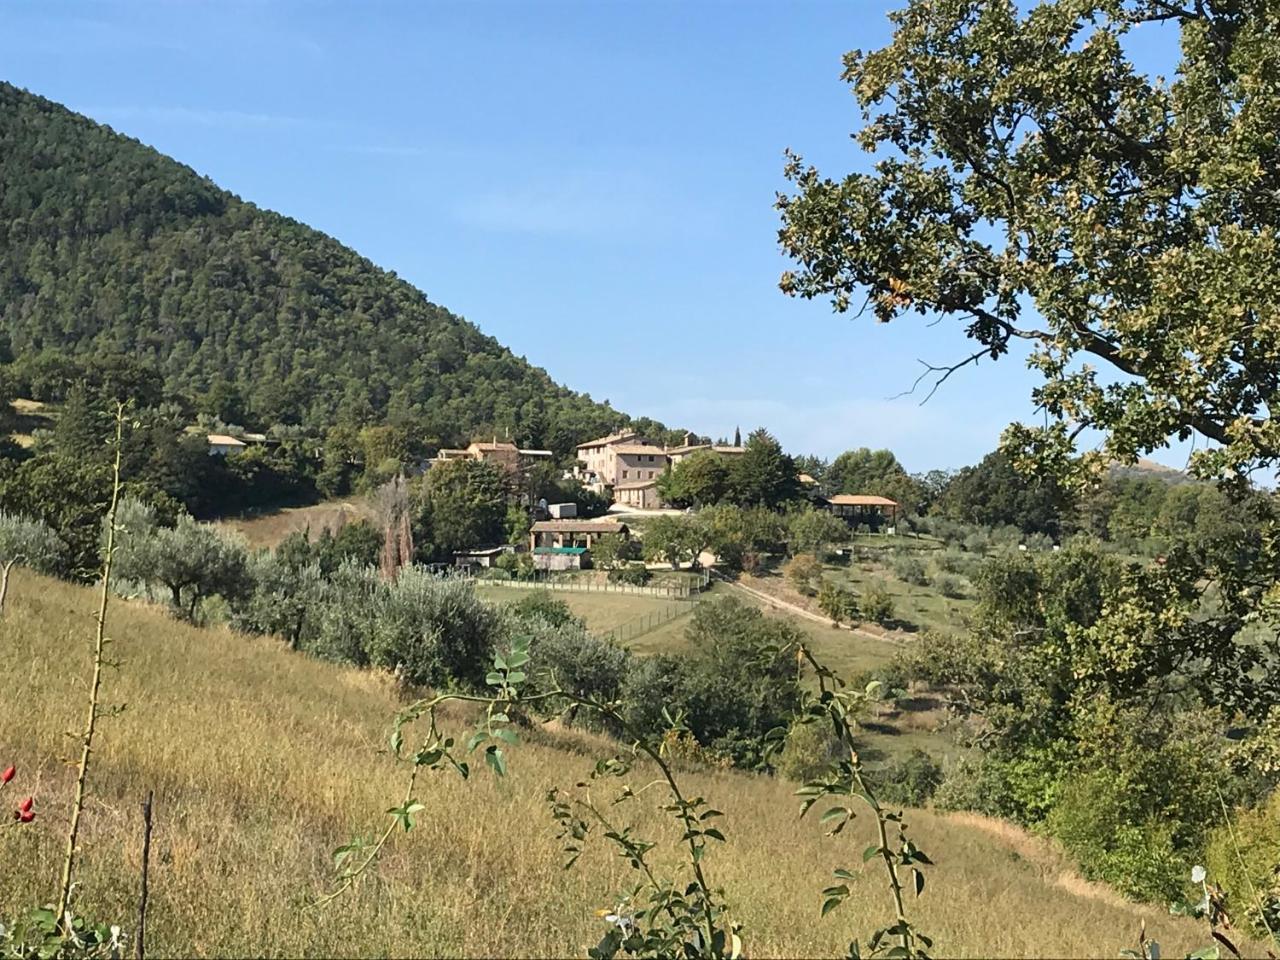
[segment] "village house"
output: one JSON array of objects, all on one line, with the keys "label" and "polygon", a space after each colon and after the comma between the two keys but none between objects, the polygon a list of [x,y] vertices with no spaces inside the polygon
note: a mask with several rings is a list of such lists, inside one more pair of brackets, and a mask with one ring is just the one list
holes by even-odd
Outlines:
[{"label": "village house", "polygon": [[668,461],[665,449],[642,439],[633,432],[623,432],[579,445],[576,449],[579,467],[574,475],[589,488],[602,494],[606,488],[614,488],[615,494],[622,488],[634,490],[651,481],[655,481],[667,467]]},{"label": "village house", "polygon": [[679,447],[670,448],[666,450],[671,466],[674,467],[686,458],[694,453],[705,450],[714,453],[730,457],[742,455],[747,448],[741,446],[710,444],[686,444]]},{"label": "village house", "polygon": [[221,434],[207,434],[209,456],[225,456],[243,451],[247,445],[241,440],[233,436]]},{"label": "village house", "polygon": [[495,463],[509,473],[514,474],[526,463],[535,460],[553,458],[553,452],[548,450],[518,448],[515,444],[505,441],[500,442],[495,438],[489,442],[477,441],[471,443],[466,449],[442,448],[431,461],[432,464],[459,459],[469,459]]}]

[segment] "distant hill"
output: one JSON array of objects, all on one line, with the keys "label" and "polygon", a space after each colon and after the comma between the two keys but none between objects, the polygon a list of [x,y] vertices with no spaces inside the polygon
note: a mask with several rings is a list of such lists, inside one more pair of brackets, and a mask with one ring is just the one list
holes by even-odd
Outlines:
[{"label": "distant hill", "polygon": [[315,229],[242,200],[160,152],[8,83],[0,83],[0,325],[18,356],[54,351],[81,355],[123,352],[157,364],[170,390],[227,404],[255,426],[291,423],[321,428],[338,421],[360,422],[412,418],[430,435],[455,443],[489,430],[560,451],[631,421],[611,408],[573,392],[397,277]]},{"label": "distant hill", "polygon": [[1130,465],[1112,464],[1111,473],[1116,476],[1155,479],[1174,485],[1193,481],[1193,477],[1181,470],[1163,465],[1145,458],[1139,458],[1136,463]]}]

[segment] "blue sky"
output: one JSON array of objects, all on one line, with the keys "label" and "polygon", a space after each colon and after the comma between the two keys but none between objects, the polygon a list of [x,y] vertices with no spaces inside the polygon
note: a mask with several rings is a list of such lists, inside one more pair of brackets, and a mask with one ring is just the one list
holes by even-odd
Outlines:
[{"label": "blue sky", "polygon": [[849,139],[859,117],[839,74],[844,51],[888,42],[887,5],[862,0],[490,2],[190,2],[7,0],[0,8],[0,58],[4,78],[71,107],[170,154],[243,197],[324,230],[404,278],[567,384],[627,411],[719,436],[765,424],[793,451],[831,456],[852,446],[890,446],[910,470],[963,466],[991,449],[1009,420],[1028,417],[1033,379],[1017,356],[961,371],[926,405],[898,395],[919,375],[918,358],[939,363],[967,354],[959,332],[910,320],[885,326],[834,315],[827,304],[788,300],[775,286],[786,263],[777,247],[773,196],[782,187],[782,151],[789,146],[834,175],[867,163]]}]

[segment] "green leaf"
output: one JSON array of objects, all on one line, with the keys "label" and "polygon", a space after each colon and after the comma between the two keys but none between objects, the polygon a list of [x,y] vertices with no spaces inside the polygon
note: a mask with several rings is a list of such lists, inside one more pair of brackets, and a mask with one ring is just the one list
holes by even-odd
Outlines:
[{"label": "green leaf", "polygon": [[824,901],[821,910],[821,916],[824,916],[841,903],[843,898],[833,898]]},{"label": "green leaf", "polygon": [[502,686],[504,682],[504,678],[503,674],[496,672],[489,672],[486,676],[485,681],[486,685],[493,686]]},{"label": "green leaf", "polygon": [[922,894],[925,886],[925,879],[923,874],[920,870],[913,868],[912,872],[914,880],[915,896],[918,897]]},{"label": "green leaf", "polygon": [[497,745],[490,745],[485,752],[485,759],[488,764],[498,776],[504,776],[506,772],[506,766],[504,756],[502,751]]},{"label": "green leaf", "polygon": [[837,819],[847,820],[850,815],[850,811],[844,807],[834,807],[827,810],[820,819],[820,823],[825,824]]},{"label": "green leaf", "polygon": [[864,863],[868,862],[875,857],[880,855],[883,849],[877,844],[872,844],[865,849],[863,855],[863,861]]},{"label": "green leaf", "polygon": [[855,875],[843,868],[840,868],[833,871],[833,875],[837,878],[852,881],[856,879]]},{"label": "green leaf", "polygon": [[514,745],[518,743],[519,739],[518,734],[512,730],[504,728],[494,731],[493,736],[509,744]]}]

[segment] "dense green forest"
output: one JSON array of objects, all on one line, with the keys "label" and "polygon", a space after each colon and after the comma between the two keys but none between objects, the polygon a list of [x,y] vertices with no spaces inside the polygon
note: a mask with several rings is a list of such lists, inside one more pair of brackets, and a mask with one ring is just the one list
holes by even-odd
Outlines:
[{"label": "dense green forest", "polygon": [[255,429],[291,423],[319,431],[338,423],[413,422],[422,434],[443,444],[461,443],[490,430],[564,454],[576,443],[630,421],[615,410],[555,384],[550,377],[400,279],[317,230],[239,199],[178,162],[46,99],[0,82],[0,330],[9,336],[15,356],[56,361],[59,357],[125,353],[160,370],[167,390],[197,398],[202,412]]}]

